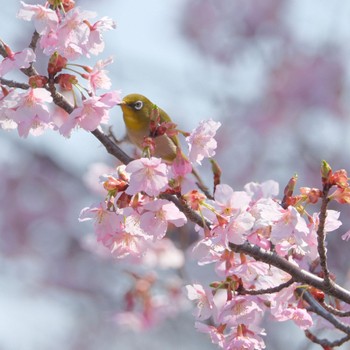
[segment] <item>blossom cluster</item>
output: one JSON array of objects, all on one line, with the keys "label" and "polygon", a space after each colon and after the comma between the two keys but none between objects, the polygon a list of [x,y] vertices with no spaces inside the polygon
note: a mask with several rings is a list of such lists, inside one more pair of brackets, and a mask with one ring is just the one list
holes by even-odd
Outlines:
[{"label": "blossom cluster", "polygon": [[[97,238],[104,246],[108,247],[115,256],[120,258],[130,255],[140,256],[146,251],[149,244],[163,238],[170,224],[176,227],[181,227],[187,222],[187,218],[171,199],[171,195],[182,195],[190,200],[195,195],[191,192],[183,193],[194,184],[191,172],[192,167],[189,160],[181,152],[172,164],[168,164],[156,157],[142,158],[131,161],[127,166],[123,165],[119,166],[114,174],[107,174],[101,177],[102,184],[107,193],[106,200],[95,206],[84,208],[81,214],[81,220],[94,219]],[[196,159],[202,159],[215,152],[216,143],[214,139],[215,130],[220,127],[220,123],[210,120],[202,123],[191,132],[187,139],[190,151],[190,156]],[[195,150],[193,146],[198,139],[206,139],[210,142]],[[166,194],[170,195],[167,200]]]},{"label": "blossom cluster", "polygon": [[[334,200],[340,203],[348,203],[349,184],[347,173],[344,169],[333,172],[327,163],[323,162],[321,170],[323,186],[323,191],[315,188],[301,188],[299,196],[293,194],[297,177],[292,177],[285,190],[283,202],[277,200],[278,184],[270,180],[261,184],[250,183],[245,186],[244,191],[234,191],[230,186],[223,184],[217,185],[213,200],[202,201],[199,206],[210,224],[198,228],[202,237],[194,246],[193,254],[200,265],[213,264],[218,280],[211,283],[210,288],[199,284],[187,285],[188,298],[197,302],[197,308],[194,314],[197,320],[196,327],[199,331],[209,334],[213,343],[224,349],[264,349],[265,345],[261,337],[265,332],[260,326],[263,315],[268,311],[274,320],[279,321],[291,320],[303,330],[329,328],[318,319],[317,315],[310,312],[308,303],[301,297],[306,290],[320,303],[325,301],[325,293],[316,288],[296,283],[288,272],[244,254],[234,252],[234,246],[249,243],[286,260],[301,271],[313,270],[320,263],[319,240],[320,233],[325,235],[341,227],[340,212],[328,209],[325,213],[318,212],[310,213],[306,210],[306,205],[315,204],[325,196],[324,202]],[[325,219],[322,225],[322,233],[319,232],[321,218],[323,214]],[[347,309],[346,304],[334,303],[343,310]],[[348,239],[350,233],[346,233],[341,238]],[[317,273],[323,277],[324,270]]]},{"label": "blossom cluster", "polygon": [[[39,5],[30,5],[21,1],[21,8],[18,13],[18,18],[28,21],[32,21],[39,36],[39,43],[42,55],[48,56],[47,71],[43,76],[35,71],[31,73],[25,91],[20,92],[15,88],[7,88],[1,84],[0,101],[0,127],[4,129],[18,129],[19,136],[27,137],[29,133],[36,135],[42,134],[44,130],[49,128],[58,131],[67,138],[75,127],[80,127],[88,131],[96,129],[99,124],[108,122],[109,110],[120,101],[119,91],[111,91],[97,96],[97,89],[108,89],[112,86],[105,67],[113,62],[112,58],[100,60],[92,67],[74,64],[69,62],[84,57],[100,54],[104,49],[103,32],[115,28],[115,24],[109,17],[104,17],[93,23],[89,22],[97,15],[92,12],[85,11],[74,5],[74,0],[61,2],[48,1],[45,6]],[[36,60],[36,54],[30,47],[16,53],[6,44],[2,42],[6,56],[0,63],[0,78],[7,76],[12,71],[20,69],[25,70],[31,68]],[[53,100],[51,92],[57,90],[73,103],[74,112],[69,114],[63,109],[58,109],[51,106]],[[77,75],[87,83],[85,88],[79,83]],[[77,74],[61,73],[64,69]],[[80,68],[82,72],[76,71],[76,67]],[[76,87],[78,94],[72,88]]]},{"label": "blossom cluster", "polygon": [[[224,349],[265,349],[263,338],[265,331],[260,325],[263,317],[267,311],[277,321],[291,320],[303,330],[322,326],[308,310],[308,305],[301,296],[303,292],[309,291],[320,301],[324,299],[324,292],[294,282],[290,274],[276,267],[242,253],[234,252],[233,246],[248,243],[276,254],[301,270],[308,270],[319,260],[318,241],[320,212],[309,213],[305,209],[307,205],[317,203],[323,196],[322,190],[302,187],[299,195],[293,195],[296,178],[291,179],[285,190],[283,203],[277,199],[279,188],[275,181],[267,181],[261,184],[250,183],[245,186],[243,191],[234,191],[228,184],[217,184],[213,197],[196,190],[192,180],[192,189],[186,191],[193,175],[189,172],[173,171],[180,163],[167,164],[157,157],[134,159],[126,166],[119,166],[115,173],[102,176],[101,181],[106,192],[106,200],[95,206],[83,209],[80,220],[93,219],[96,237],[117,259],[130,256],[143,257],[151,249],[154,243],[164,238],[169,227],[180,227],[186,224],[187,218],[172,199],[176,198],[202,218],[202,223],[197,225],[197,230],[201,238],[193,245],[192,256],[202,265],[213,264],[217,279],[207,286],[197,283],[187,286],[188,298],[197,302],[195,314],[197,330],[210,334],[212,342]],[[322,169],[323,186],[336,189],[328,195],[328,200],[342,201],[339,193],[348,193],[347,173],[343,170],[333,172],[325,162]],[[211,120],[201,123],[187,138],[191,152],[196,148],[189,142],[200,139],[209,139],[208,145],[213,145],[213,130],[220,126]],[[339,212],[327,209],[323,230],[326,235],[340,227]],[[199,147],[193,159],[202,159],[214,151]],[[189,158],[182,156],[183,161]]]}]

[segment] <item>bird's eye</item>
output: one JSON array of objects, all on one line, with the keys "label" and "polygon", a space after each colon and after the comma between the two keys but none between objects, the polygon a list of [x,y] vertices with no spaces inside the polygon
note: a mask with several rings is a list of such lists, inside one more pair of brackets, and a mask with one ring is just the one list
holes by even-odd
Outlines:
[{"label": "bird's eye", "polygon": [[133,105],[133,107],[137,110],[141,110],[143,106],[143,102],[141,101],[136,101]]}]

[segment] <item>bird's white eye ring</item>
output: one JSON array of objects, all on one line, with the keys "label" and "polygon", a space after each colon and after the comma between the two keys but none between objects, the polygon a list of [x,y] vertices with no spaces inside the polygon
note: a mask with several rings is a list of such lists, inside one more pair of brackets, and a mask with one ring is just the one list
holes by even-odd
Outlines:
[{"label": "bird's white eye ring", "polygon": [[141,110],[143,106],[143,102],[139,100],[140,101],[136,101],[133,105],[133,107],[137,110]]}]

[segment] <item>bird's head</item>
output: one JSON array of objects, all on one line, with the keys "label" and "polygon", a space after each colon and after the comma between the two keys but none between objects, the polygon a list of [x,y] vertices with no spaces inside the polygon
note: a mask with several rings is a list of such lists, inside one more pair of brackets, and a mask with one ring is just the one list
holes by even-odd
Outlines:
[{"label": "bird's head", "polygon": [[123,116],[125,121],[142,123],[143,122],[149,122],[150,115],[153,108],[154,108],[154,104],[150,100],[144,96],[140,94],[130,94],[125,96],[119,104],[123,112]]}]

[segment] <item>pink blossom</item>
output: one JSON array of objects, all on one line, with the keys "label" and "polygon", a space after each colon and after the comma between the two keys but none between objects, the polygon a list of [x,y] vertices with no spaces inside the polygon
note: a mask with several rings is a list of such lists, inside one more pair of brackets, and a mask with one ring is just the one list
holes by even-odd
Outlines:
[{"label": "pink blossom", "polygon": [[89,37],[89,28],[83,21],[95,15],[91,12],[83,11],[76,7],[66,13],[56,29],[52,29],[48,31],[41,37],[40,44],[45,54],[51,56],[56,51],[61,55],[70,60],[73,60],[78,58],[84,54],[84,50]]},{"label": "pink blossom", "polygon": [[17,127],[17,123],[11,119],[11,110],[17,106],[18,105],[18,101],[20,98],[20,96],[16,89],[10,89],[6,94],[6,95],[0,91],[0,128],[5,129],[3,130],[16,129]]},{"label": "pink blossom", "polygon": [[90,73],[86,74],[84,74],[84,78],[88,79],[88,83],[91,91],[95,94],[97,89],[109,89],[111,86],[111,81],[109,77],[107,75],[107,71],[103,69],[106,66],[112,63],[113,62],[113,58],[111,57],[105,60],[99,60],[95,65]]},{"label": "pink blossom", "polygon": [[175,205],[175,204],[166,200],[159,199],[155,201],[148,203],[143,206],[144,212],[141,217],[141,226],[143,230],[147,232],[155,238],[153,239],[160,239],[164,237],[166,233],[168,227],[168,223],[172,223],[177,227],[183,226],[187,221],[186,217]]},{"label": "pink blossom", "polygon": [[161,159],[152,157],[150,158],[143,158],[137,159],[129,163],[126,167],[127,172],[131,173],[129,187],[125,192],[132,195],[137,193],[143,191],[150,196],[157,196],[161,191],[165,189],[168,184],[168,178],[167,176],[168,172],[167,165],[163,163]]},{"label": "pink blossom", "polygon": [[185,157],[180,148],[177,148],[177,152],[176,157],[172,163],[172,170],[175,177],[179,177],[182,178],[184,177],[192,171],[192,166],[188,159]]},{"label": "pink blossom", "polygon": [[41,35],[45,34],[51,30],[56,30],[58,23],[58,17],[55,11],[47,7],[39,5],[33,5],[27,4],[21,1],[22,8],[18,11],[17,17],[27,21],[33,21],[36,31]]},{"label": "pink blossom", "polygon": [[339,228],[342,224],[343,223],[339,220],[340,212],[333,210],[327,210],[327,214],[325,224],[325,232],[331,232]]},{"label": "pink blossom", "polygon": [[105,17],[91,26],[88,19],[95,17],[96,13],[81,10],[79,7],[75,7],[66,13],[56,28],[51,27],[44,32],[40,40],[40,44],[43,50],[46,55],[51,55],[56,51],[61,55],[70,60],[74,60],[83,55],[89,57],[90,54],[98,54],[104,50],[104,43],[100,32],[111,29],[115,26],[113,21]]},{"label": "pink blossom", "polygon": [[251,230],[254,225],[255,219],[250,213],[246,211],[238,212],[235,216],[230,218],[228,225],[221,231],[227,241],[236,244],[243,244],[247,240],[247,236],[251,233]]},{"label": "pink blossom", "polygon": [[261,198],[255,202],[251,207],[249,211],[254,217],[256,221],[255,222],[254,229],[263,229],[272,225],[276,222],[282,219],[284,212],[283,208],[277,202],[270,198]]},{"label": "pink blossom", "polygon": [[294,293],[295,289],[295,285],[290,286],[277,293],[275,297],[271,302],[271,313],[275,319],[282,322],[282,321],[293,320],[302,330],[309,328],[313,325],[313,321],[310,315],[307,311],[308,310],[298,307],[298,301],[297,301]]},{"label": "pink blossom", "polygon": [[203,322],[195,322],[195,327],[199,332],[209,334],[210,337],[213,344],[217,344],[219,347],[224,348],[225,340],[225,335],[223,334],[223,330],[218,327],[202,323]]},{"label": "pink blossom", "polygon": [[224,306],[220,311],[218,317],[218,321],[232,327],[236,326],[240,324],[257,324],[262,319],[264,312],[262,306],[262,302],[257,297],[253,296],[245,295],[247,296],[234,296],[232,300],[226,302]]},{"label": "pink blossom", "polygon": [[216,122],[211,119],[207,121],[202,121],[197,128],[193,130],[189,137],[186,138],[189,145],[189,158],[191,162],[196,162],[200,165],[202,160],[206,157],[211,157],[215,155],[215,150],[217,146],[217,143],[214,137],[218,128],[221,126],[221,122]]},{"label": "pink blossom", "polygon": [[88,131],[93,131],[98,127],[100,123],[107,123],[109,118],[109,109],[118,103],[119,98],[117,97],[120,95],[116,92],[110,92],[100,96],[96,96],[90,97],[82,101],[82,106],[74,109],[67,119],[61,126],[59,130],[62,135],[69,137],[72,129],[78,126]]},{"label": "pink blossom", "polygon": [[271,242],[275,244],[279,243],[283,240],[292,241],[296,242],[299,246],[306,242],[305,241],[306,237],[309,232],[309,230],[305,221],[305,220],[294,207],[289,207],[285,210],[281,219],[272,226],[271,231]]},{"label": "pink blossom", "polygon": [[244,188],[245,190],[252,198],[255,201],[262,198],[268,198],[277,196],[279,192],[279,184],[273,180],[269,180],[262,183],[256,183],[252,182],[245,185]]},{"label": "pink blossom", "polygon": [[108,210],[104,202],[96,206],[89,208],[84,208],[80,215],[80,221],[83,221],[93,219],[98,242],[101,242],[104,246],[108,248],[113,255],[118,258],[123,258],[129,255],[140,256],[143,254],[146,249],[145,241],[152,238],[140,228],[140,216],[131,208],[127,208],[125,211],[115,212]]},{"label": "pink blossom", "polygon": [[8,110],[9,117],[15,121],[18,125],[18,132],[20,136],[27,137],[30,131],[34,135],[38,135],[42,133],[44,129],[50,126],[51,118],[49,108],[47,104],[51,103],[53,99],[52,98],[50,92],[43,88],[38,88],[34,89],[30,88],[25,92],[19,94],[16,104],[11,110]]},{"label": "pink blossom", "polygon": [[266,335],[265,331],[253,325],[248,326],[243,324],[232,328],[227,336],[225,340],[224,349],[230,349],[258,350],[265,349],[265,344],[263,340],[259,335]]},{"label": "pink blossom", "polygon": [[11,49],[6,50],[8,55],[6,58],[4,58],[0,64],[0,77],[2,77],[11,70],[24,68],[28,68],[31,62],[35,61],[36,57],[34,51],[30,48],[26,48],[23,50],[15,53],[10,50]]},{"label": "pink blossom", "polygon": [[88,24],[86,20],[85,22],[89,27],[90,31],[89,35],[88,40],[85,46],[85,51],[92,54],[97,55],[103,51],[104,49],[104,42],[101,33],[108,30],[114,29],[117,27],[116,26],[115,22],[111,19],[107,17],[104,17],[92,25]]},{"label": "pink blossom", "polygon": [[223,184],[219,184],[216,188],[214,196],[216,206],[219,208],[219,212],[224,215],[229,216],[235,213],[239,210],[246,210],[251,200],[250,196],[246,192],[240,191],[234,191],[229,185]]},{"label": "pink blossom", "polygon": [[193,247],[191,256],[198,261],[198,265],[203,265],[219,261],[226,247],[220,242],[218,243],[211,238],[206,237],[203,239],[198,241]]},{"label": "pink blossom", "polygon": [[303,330],[305,330],[313,326],[313,321],[311,316],[306,309],[304,309],[296,307],[289,307],[287,308],[286,308],[276,317],[278,321],[284,321],[291,320],[298,326]]},{"label": "pink blossom", "polygon": [[255,284],[259,282],[260,277],[269,276],[270,271],[271,267],[263,262],[257,261],[250,258],[246,258],[246,260],[236,264],[229,269],[229,273],[233,274],[242,279],[245,286],[249,286],[253,283]]},{"label": "pink blossom", "polygon": [[195,284],[186,286],[187,294],[188,298],[193,301],[197,301],[197,308],[194,314],[197,320],[205,320],[211,317],[213,313],[214,307],[213,297],[212,293],[210,289],[205,289],[202,285],[198,284]]}]

